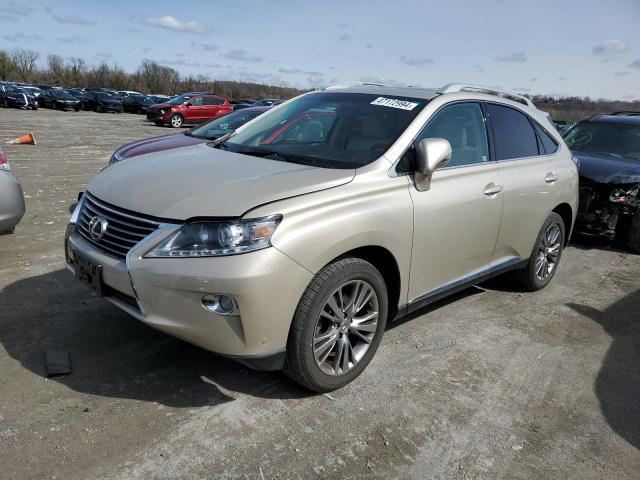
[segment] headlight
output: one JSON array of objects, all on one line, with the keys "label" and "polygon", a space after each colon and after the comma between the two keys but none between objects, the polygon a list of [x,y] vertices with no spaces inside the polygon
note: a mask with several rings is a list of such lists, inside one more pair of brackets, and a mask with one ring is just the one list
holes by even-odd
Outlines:
[{"label": "headlight", "polygon": [[165,113],[165,110],[163,109],[162,109],[158,112],[162,115],[166,114]]},{"label": "headlight", "polygon": [[167,239],[146,254],[145,258],[188,257],[208,257],[241,254],[269,247],[271,237],[282,217],[278,215],[263,218],[230,222],[203,222],[186,224]]},{"label": "headlight", "polygon": [[640,184],[639,184],[627,190],[621,188],[617,188],[612,191],[610,195],[609,200],[614,203],[623,204],[633,206],[640,206]]}]

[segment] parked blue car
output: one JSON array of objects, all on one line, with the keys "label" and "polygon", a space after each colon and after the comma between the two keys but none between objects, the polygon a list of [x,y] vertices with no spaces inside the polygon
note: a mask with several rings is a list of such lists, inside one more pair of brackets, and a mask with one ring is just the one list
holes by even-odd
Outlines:
[{"label": "parked blue car", "polygon": [[36,97],[31,93],[25,89],[20,87],[8,84],[2,84],[0,87],[0,104],[6,108],[23,108],[36,110],[38,107],[38,103]]}]

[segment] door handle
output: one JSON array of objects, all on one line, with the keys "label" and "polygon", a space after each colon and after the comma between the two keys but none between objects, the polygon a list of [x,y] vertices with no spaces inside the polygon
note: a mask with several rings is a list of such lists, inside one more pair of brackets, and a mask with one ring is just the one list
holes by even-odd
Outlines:
[{"label": "door handle", "polygon": [[547,183],[553,183],[559,179],[559,175],[554,172],[549,172],[546,174],[545,181]]},{"label": "door handle", "polygon": [[492,182],[485,186],[483,193],[488,196],[491,196],[501,192],[503,189],[502,185],[497,185]]}]

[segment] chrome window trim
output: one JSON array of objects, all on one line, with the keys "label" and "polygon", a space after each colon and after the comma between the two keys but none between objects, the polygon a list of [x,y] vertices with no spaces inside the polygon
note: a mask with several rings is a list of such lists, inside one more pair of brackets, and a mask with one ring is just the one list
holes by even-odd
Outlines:
[{"label": "chrome window trim", "polygon": [[[526,115],[529,120],[535,122],[557,142],[555,136],[551,133],[526,111],[523,105],[519,104],[515,105],[508,103],[497,101],[494,99],[489,100],[477,98],[466,98],[453,100],[441,105],[431,113],[425,114],[428,109],[429,105],[427,105],[414,121],[397,140],[399,141],[405,133],[421,120],[421,116],[426,116],[417,132],[405,146],[402,151],[395,160],[391,160],[387,154],[394,148],[396,144],[391,146],[384,155],[392,165],[388,170],[389,177],[393,178],[403,176],[411,175],[413,172],[396,172],[397,165],[407,151],[432,118],[440,111],[448,106],[460,103],[493,103],[497,105],[513,108]],[[563,142],[558,142],[558,147],[555,152],[548,154],[542,154],[526,157],[520,157],[502,160],[491,160],[487,162],[445,167],[436,171],[462,168],[466,168],[490,164],[498,164],[508,162],[545,157],[552,157],[558,155],[563,149]],[[436,100],[437,97],[430,101],[430,103]],[[488,118],[484,118],[485,122]]]}]

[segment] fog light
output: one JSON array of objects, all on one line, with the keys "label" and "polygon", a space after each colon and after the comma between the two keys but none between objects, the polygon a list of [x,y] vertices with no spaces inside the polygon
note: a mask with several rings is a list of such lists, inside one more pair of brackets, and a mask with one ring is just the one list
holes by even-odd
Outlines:
[{"label": "fog light", "polygon": [[202,306],[206,309],[217,314],[227,316],[238,315],[238,309],[234,298],[228,295],[205,295],[202,299]]}]

